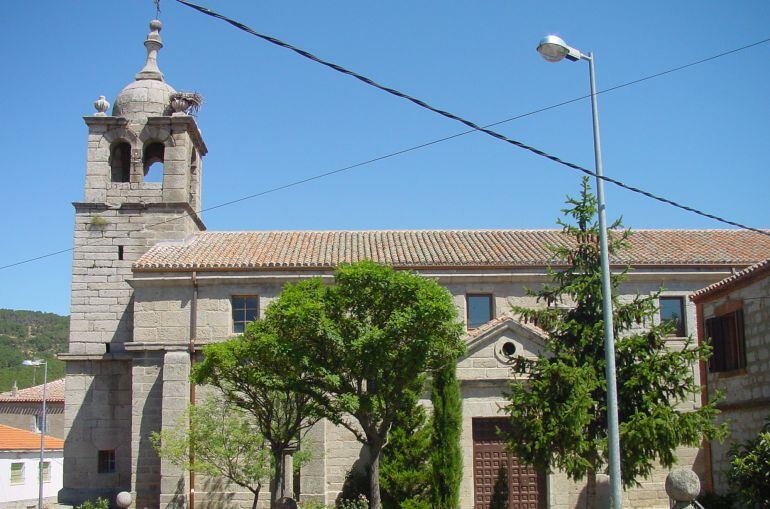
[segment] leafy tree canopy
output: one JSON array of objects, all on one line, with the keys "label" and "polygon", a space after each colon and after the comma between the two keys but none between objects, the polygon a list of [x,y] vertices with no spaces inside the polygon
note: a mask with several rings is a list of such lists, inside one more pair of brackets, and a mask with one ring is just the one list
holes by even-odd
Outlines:
[{"label": "leafy tree canopy", "polygon": [[275,383],[310,396],[328,419],[349,429],[370,451],[372,468],[370,498],[373,509],[380,509],[379,458],[397,414],[414,404],[409,394],[420,391],[423,374],[456,359],[464,350],[459,322],[449,293],[434,281],[406,271],[399,271],[368,261],[341,266],[335,271],[333,284],[326,284],[319,277],[287,285],[279,298],[267,307],[265,318],[247,328],[246,337],[254,340],[276,375]]},{"label": "leafy tree canopy", "polygon": [[[186,415],[178,421],[175,428],[152,434],[151,439],[160,456],[187,470],[191,468],[202,474],[225,479],[249,490],[253,496],[252,508],[256,509],[262,486],[262,480],[269,476],[271,469],[271,457],[264,438],[247,414],[233,406],[213,399],[207,399],[203,404],[189,407]],[[195,461],[191,463],[189,453],[191,446],[195,449]]]}]

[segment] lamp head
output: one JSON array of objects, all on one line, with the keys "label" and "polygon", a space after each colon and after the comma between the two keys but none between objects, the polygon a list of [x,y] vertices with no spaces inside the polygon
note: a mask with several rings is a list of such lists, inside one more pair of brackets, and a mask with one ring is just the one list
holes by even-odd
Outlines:
[{"label": "lamp head", "polygon": [[549,35],[540,40],[537,50],[546,61],[551,62],[558,62],[565,58],[572,61],[578,60],[583,56],[580,51],[567,45],[563,39],[555,35]]},{"label": "lamp head", "polygon": [[42,365],[45,361],[37,360],[24,360],[21,365],[28,366],[38,366]]}]

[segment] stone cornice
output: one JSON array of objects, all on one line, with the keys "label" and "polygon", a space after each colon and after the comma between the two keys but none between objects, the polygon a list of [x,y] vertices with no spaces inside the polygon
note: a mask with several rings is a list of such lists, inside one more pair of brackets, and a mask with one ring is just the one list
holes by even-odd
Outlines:
[{"label": "stone cornice", "polygon": [[189,115],[178,115],[174,116],[148,117],[146,126],[164,127],[173,126],[184,126],[187,132],[190,136],[202,157],[207,154],[207,148],[201,134],[194,117]]},{"label": "stone cornice", "polygon": [[185,202],[125,202],[118,204],[114,204],[99,202],[71,202],[77,211],[100,211],[116,209],[132,209],[155,210],[171,211],[180,209],[194,221],[201,231],[205,231],[206,227],[196,211],[192,207],[189,203]]}]

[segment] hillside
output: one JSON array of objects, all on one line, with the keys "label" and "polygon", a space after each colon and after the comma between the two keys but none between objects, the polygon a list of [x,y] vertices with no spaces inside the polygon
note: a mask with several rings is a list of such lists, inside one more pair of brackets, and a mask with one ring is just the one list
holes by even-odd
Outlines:
[{"label": "hillside", "polygon": [[63,377],[65,372],[64,363],[55,358],[56,354],[66,351],[69,331],[69,317],[48,313],[33,311],[0,309],[0,391],[10,390],[15,379],[20,389],[42,383],[42,369],[21,366],[22,360],[43,358],[48,360],[48,379],[53,380]]}]

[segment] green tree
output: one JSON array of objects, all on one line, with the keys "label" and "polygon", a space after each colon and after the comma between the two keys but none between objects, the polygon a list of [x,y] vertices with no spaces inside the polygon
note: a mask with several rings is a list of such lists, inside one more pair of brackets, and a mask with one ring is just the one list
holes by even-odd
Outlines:
[{"label": "green tree", "polygon": [[[151,439],[155,448],[160,456],[185,469],[190,469],[208,476],[224,478],[245,488],[253,494],[252,509],[257,507],[263,479],[267,478],[270,472],[271,458],[267,445],[259,430],[245,412],[225,402],[221,402],[214,399],[208,399],[201,404],[189,407],[187,414],[180,420],[175,428],[151,434]],[[195,455],[194,462],[190,461],[189,452],[192,445]]]},{"label": "green tree", "polygon": [[[264,368],[272,361],[262,356],[263,350],[257,348],[261,332],[257,322],[249,325],[247,334],[222,343],[211,344],[204,347],[204,357],[202,362],[196,364],[191,377],[195,383],[213,385],[220,390],[228,402],[250,414],[254,419],[257,431],[267,444],[272,456],[272,465],[270,493],[271,507],[275,507],[277,499],[287,495],[284,491],[285,479],[292,472],[285,472],[285,456],[289,450],[294,451],[299,449],[301,440],[306,431],[319,420],[321,414],[310,396],[294,391],[280,382],[281,372],[273,373]],[[308,459],[304,456],[295,455],[295,460]]]},{"label": "green tree", "polygon": [[460,325],[449,293],[434,281],[409,272],[399,271],[368,261],[342,266],[335,271],[333,284],[327,285],[319,277],[287,285],[279,298],[268,306],[265,319],[247,330],[266,352],[264,356],[280,377],[279,384],[308,395],[319,405],[325,417],[349,430],[360,442],[368,447],[371,462],[370,501],[372,509],[380,509],[380,457],[397,414],[412,405],[411,393],[417,393],[421,388],[422,374],[455,360],[464,350]]},{"label": "green tree", "polygon": [[418,394],[410,394],[413,404],[408,408],[398,412],[388,436],[388,442],[382,453],[380,474],[383,509],[430,509],[427,493],[430,481],[430,466],[429,459],[431,444],[431,427],[424,407],[418,403]]},{"label": "green tree", "polygon": [[[568,240],[565,245],[551,247],[557,263],[568,265],[560,271],[548,270],[553,282],[530,294],[546,306],[538,309],[515,307],[514,311],[525,320],[535,323],[547,333],[546,349],[550,354],[534,360],[518,357],[513,364],[513,374],[529,377],[527,382],[511,381],[506,409],[510,417],[511,431],[507,438],[510,449],[523,460],[542,470],[561,469],[574,480],[587,479],[587,496],[589,507],[596,507],[596,475],[607,463],[605,359],[603,339],[602,296],[598,226],[595,221],[596,201],[585,178],[579,199],[568,198],[565,213],[575,224],[559,221]],[[671,331],[671,324],[654,324],[657,307],[657,295],[637,296],[630,300],[618,300],[618,285],[626,278],[627,268],[612,275],[611,280],[615,333],[620,428],[622,480],[625,486],[635,485],[637,479],[651,474],[655,459],[667,468],[676,462],[676,448],[681,445],[698,446],[702,440],[722,436],[725,430],[712,422],[717,410],[712,402],[694,410],[679,405],[698,396],[701,388],[694,381],[693,368],[710,350],[688,339],[682,349],[668,349],[665,338]],[[609,253],[619,259],[630,234],[617,221],[610,227]]]},{"label": "green tree", "polygon": [[735,443],[731,448],[730,468],[728,472],[728,482],[730,486],[738,495],[742,502],[749,507],[764,508],[770,507],[770,418],[768,418],[758,436],[743,443]]},{"label": "green tree", "polygon": [[462,479],[462,454],[460,446],[460,440],[462,424],[462,398],[458,381],[456,377],[456,362],[451,362],[436,372],[433,377],[431,398],[433,405],[433,427],[431,450],[431,469],[432,475],[431,490],[431,500],[433,509],[458,509],[460,486]]}]

